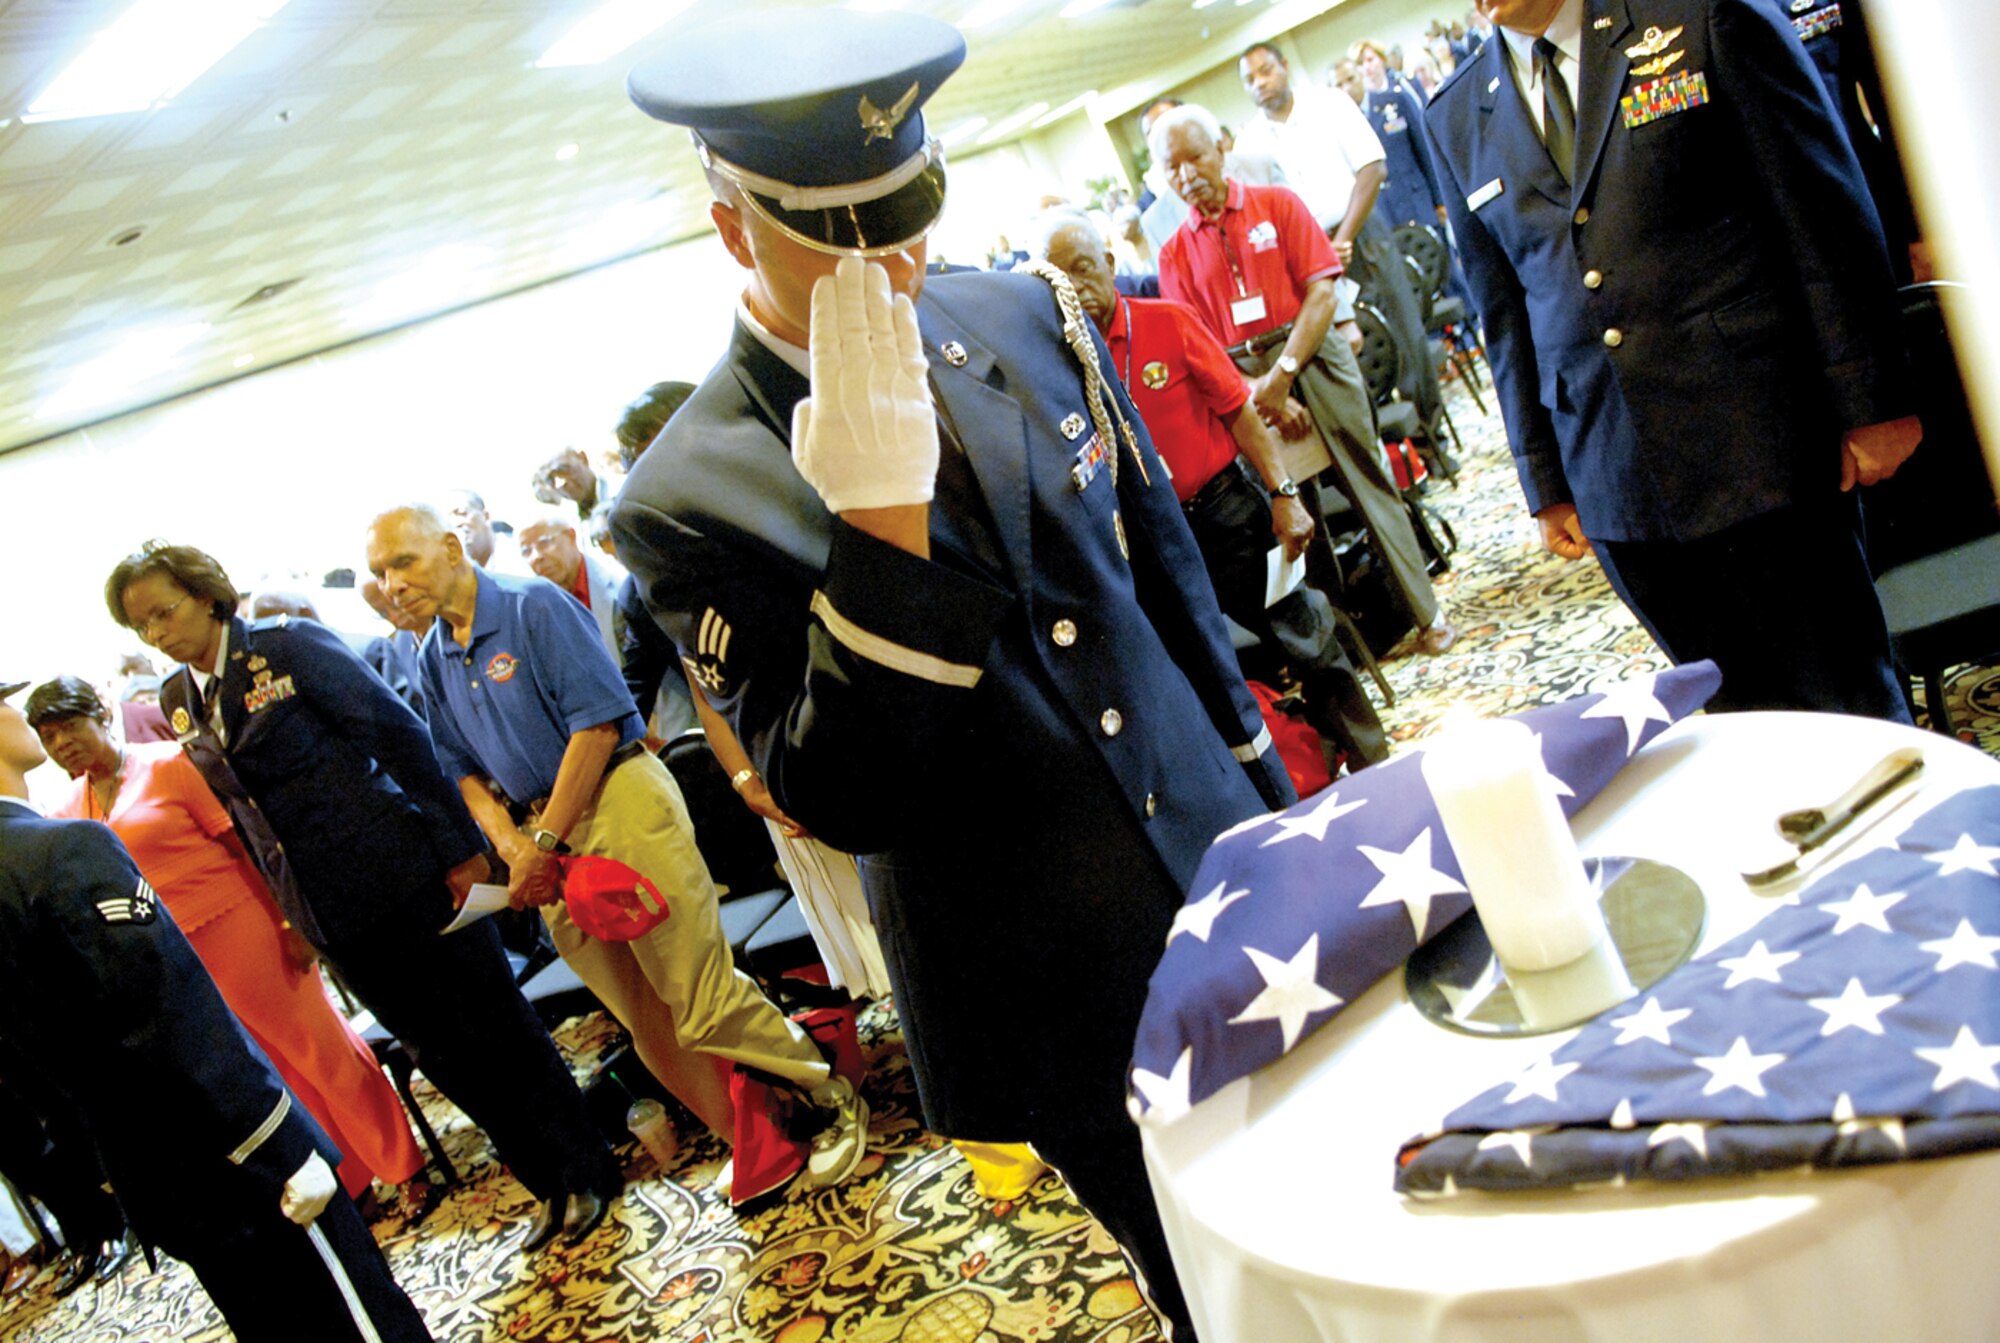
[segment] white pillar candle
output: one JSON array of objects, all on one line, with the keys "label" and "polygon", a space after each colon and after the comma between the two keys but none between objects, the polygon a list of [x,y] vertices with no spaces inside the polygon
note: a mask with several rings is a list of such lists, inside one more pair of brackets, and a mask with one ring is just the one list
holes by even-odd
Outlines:
[{"label": "white pillar candle", "polygon": [[1516,720],[1481,720],[1445,729],[1423,752],[1422,768],[1475,907],[1502,968],[1538,971],[1565,964],[1587,953],[1606,933],[1602,916],[1572,835],[1529,729]]}]

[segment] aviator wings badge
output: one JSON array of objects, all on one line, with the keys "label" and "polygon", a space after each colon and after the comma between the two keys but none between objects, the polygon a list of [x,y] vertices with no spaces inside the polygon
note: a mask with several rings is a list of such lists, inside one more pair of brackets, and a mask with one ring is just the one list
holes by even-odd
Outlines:
[{"label": "aviator wings badge", "polygon": [[1625,55],[1632,59],[1655,56],[1662,52],[1679,37],[1684,30],[1684,26],[1677,26],[1664,32],[1656,26],[1646,28],[1640,43],[1625,50]]},{"label": "aviator wings badge", "polygon": [[920,85],[913,81],[910,86],[886,111],[875,106],[867,95],[862,95],[858,105],[858,112],[862,128],[868,133],[863,144],[873,143],[877,139],[890,139],[916,102]]}]

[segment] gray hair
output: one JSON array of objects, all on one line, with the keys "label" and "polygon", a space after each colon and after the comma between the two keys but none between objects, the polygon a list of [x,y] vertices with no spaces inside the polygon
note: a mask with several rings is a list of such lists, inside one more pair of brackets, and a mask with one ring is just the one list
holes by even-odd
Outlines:
[{"label": "gray hair", "polygon": [[1220,146],[1224,133],[1217,118],[1205,108],[1197,104],[1187,103],[1169,110],[1156,120],[1148,133],[1147,141],[1154,163],[1164,169],[1166,162],[1166,145],[1168,133],[1185,125],[1196,125],[1204,130],[1213,144]]},{"label": "gray hair", "polygon": [[1030,221],[1026,247],[1032,259],[1049,260],[1052,244],[1058,235],[1070,228],[1082,228],[1098,240],[1100,247],[1105,245],[1101,231],[1087,213],[1073,206],[1057,206],[1044,210]]}]

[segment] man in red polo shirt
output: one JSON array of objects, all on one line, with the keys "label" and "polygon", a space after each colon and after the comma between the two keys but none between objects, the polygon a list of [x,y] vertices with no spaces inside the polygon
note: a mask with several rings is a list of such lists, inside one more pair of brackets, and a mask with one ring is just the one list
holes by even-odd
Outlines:
[{"label": "man in red polo shirt", "polygon": [[1343,272],[1333,246],[1301,199],[1286,187],[1251,187],[1224,177],[1219,127],[1210,112],[1189,103],[1161,115],[1148,134],[1153,155],[1191,211],[1161,250],[1158,261],[1162,296],[1191,307],[1249,379],[1251,399],[1263,421],[1291,437],[1301,436],[1308,415],[1332,455],[1334,480],[1367,524],[1372,548],[1419,631],[1417,645],[1425,654],[1443,653],[1456,640],[1430,584],[1425,560],[1381,449],[1368,394],[1351,350],[1342,338],[1327,339],[1335,309],[1333,280]]},{"label": "man in red polo shirt", "polygon": [[1258,637],[1301,685],[1309,723],[1343,751],[1352,770],[1378,762],[1390,753],[1381,722],[1338,640],[1331,605],[1321,591],[1303,584],[1266,606],[1268,559],[1275,538],[1289,561],[1302,554],[1316,526],[1286,470],[1277,442],[1258,414],[1241,373],[1192,311],[1173,301],[1124,298],[1113,287],[1113,269],[1101,234],[1088,217],[1073,209],[1048,210],[1038,221],[1030,249],[1069,275],[1084,309],[1105,337],[1114,369],[1125,384],[1167,468],[1225,615]]}]

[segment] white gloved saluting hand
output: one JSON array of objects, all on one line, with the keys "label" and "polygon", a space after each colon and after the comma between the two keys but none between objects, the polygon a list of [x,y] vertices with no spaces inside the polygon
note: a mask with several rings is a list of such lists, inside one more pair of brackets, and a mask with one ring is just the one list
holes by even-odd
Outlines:
[{"label": "white gloved saluting hand", "polygon": [[338,1186],[333,1170],[319,1154],[313,1153],[303,1165],[288,1178],[281,1196],[280,1209],[286,1218],[301,1226],[308,1226],[322,1213],[332,1198]]},{"label": "white gloved saluting hand", "polygon": [[847,256],[815,284],[811,298],[810,341],[811,394],[794,409],[792,442],[795,465],[832,512],[923,504],[932,500],[939,457],[938,437],[916,314],[908,296],[893,293],[885,268]]}]

